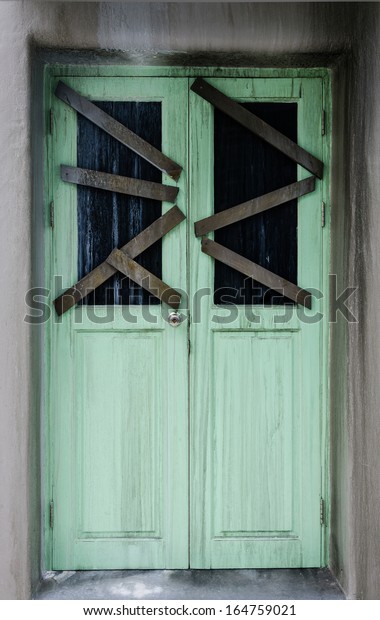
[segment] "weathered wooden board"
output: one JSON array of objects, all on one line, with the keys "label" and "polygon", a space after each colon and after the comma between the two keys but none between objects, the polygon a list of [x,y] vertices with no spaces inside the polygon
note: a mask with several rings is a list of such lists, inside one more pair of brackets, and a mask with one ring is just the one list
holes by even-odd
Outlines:
[{"label": "weathered wooden board", "polygon": [[320,179],[323,175],[323,163],[318,159],[302,148],[278,131],[247,110],[241,105],[225,95],[201,78],[197,78],[190,89],[199,95],[226,114],[270,144],[288,156],[306,169],[314,174]]},{"label": "weathered wooden board", "polygon": [[218,260],[249,277],[274,290],[279,290],[281,294],[310,309],[311,307],[311,296],[309,292],[288,281],[221,245],[207,238],[202,238],[202,252]]},{"label": "weathered wooden board", "polygon": [[176,310],[178,309],[181,299],[181,295],[164,282],[128,256],[125,252],[115,249],[107,259],[107,263],[124,274],[138,284]]},{"label": "weathered wooden board", "polygon": [[126,127],[104,112],[97,106],[64,83],[60,80],[55,91],[55,95],[78,112],[90,120],[123,144],[135,152],[175,180],[179,179],[182,170],[181,166],[166,156],[160,151],[134,133]]},{"label": "weathered wooden board", "polygon": [[206,234],[238,221],[285,203],[293,199],[314,191],[315,187],[315,177],[308,177],[308,178],[289,185],[259,197],[230,208],[211,216],[195,222],[195,233],[198,237]]},{"label": "weathered wooden board", "polygon": [[61,177],[63,181],[96,188],[135,196],[143,198],[148,198],[160,201],[175,202],[179,188],[149,181],[138,179],[71,166],[61,165]]},{"label": "weathered wooden board", "polygon": [[[136,257],[185,219],[184,215],[176,205],[121,248],[121,251],[126,253],[132,258]],[[58,315],[62,315],[64,313],[89,294],[98,286],[102,284],[109,278],[116,273],[117,270],[105,261],[89,273],[75,285],[66,291],[55,300],[54,304]]]}]

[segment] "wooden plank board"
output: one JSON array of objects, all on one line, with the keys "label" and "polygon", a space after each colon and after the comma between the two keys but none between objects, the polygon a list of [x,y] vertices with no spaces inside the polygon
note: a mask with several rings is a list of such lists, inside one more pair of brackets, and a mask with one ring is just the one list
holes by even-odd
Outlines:
[{"label": "wooden plank board", "polygon": [[[140,254],[186,218],[177,206],[174,206],[164,215],[160,217],[120,249],[121,251],[127,253],[129,257],[134,258]],[[104,261],[80,280],[77,284],[67,290],[54,301],[57,314],[61,315],[72,307],[117,272],[117,269],[111,266],[108,262]]]},{"label": "wooden plank board", "polygon": [[315,157],[281,133],[247,110],[241,105],[212,86],[201,78],[197,78],[190,89],[250,131],[285,154],[298,164],[314,174],[319,178],[323,177],[323,163]]},{"label": "wooden plank board", "polygon": [[273,290],[279,290],[283,295],[304,306],[311,309],[311,296],[309,292],[305,290],[251,261],[221,245],[207,238],[202,238],[202,251],[215,259],[220,261],[236,270],[268,287]]},{"label": "wooden plank board", "polygon": [[67,104],[129,148],[158,168],[176,181],[179,179],[182,169],[180,165],[170,159],[157,149],[103,111],[97,106],[61,81],[57,85],[55,95]]},{"label": "wooden plank board", "polygon": [[64,165],[61,165],[61,177],[63,181],[110,191],[146,198],[154,199],[158,201],[165,201],[174,203],[178,194],[179,188],[158,183],[92,170]]},{"label": "wooden plank board", "polygon": [[135,282],[151,293],[162,301],[166,302],[168,305],[177,310],[180,304],[181,296],[178,292],[173,289],[159,278],[140,265],[125,253],[115,248],[108,258],[106,262],[130,278]]},{"label": "wooden plank board", "polygon": [[211,216],[195,222],[195,235],[199,237],[228,225],[262,212],[311,192],[315,190],[315,177],[309,177],[305,179],[294,183],[259,197],[240,204],[230,208]]}]

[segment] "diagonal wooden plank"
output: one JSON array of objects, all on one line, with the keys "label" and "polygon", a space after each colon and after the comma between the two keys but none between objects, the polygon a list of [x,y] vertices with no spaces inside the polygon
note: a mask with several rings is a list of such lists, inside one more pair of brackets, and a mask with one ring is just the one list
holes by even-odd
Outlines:
[{"label": "diagonal wooden plank", "polygon": [[61,165],[61,177],[63,181],[72,183],[140,197],[154,199],[158,201],[162,201],[175,202],[179,189],[178,187],[117,175],[76,167]]},{"label": "diagonal wooden plank", "polygon": [[320,179],[323,175],[323,163],[318,159],[255,115],[247,110],[241,105],[212,86],[201,78],[197,78],[190,89],[253,133],[282,152],[295,162],[314,174]]},{"label": "diagonal wooden plank", "polygon": [[140,265],[125,253],[115,248],[108,258],[106,262],[123,273],[145,289],[176,310],[178,309],[182,296],[159,278]]},{"label": "diagonal wooden plank", "polygon": [[307,178],[251,200],[240,204],[208,217],[195,222],[195,235],[198,237],[221,228],[228,225],[252,216],[311,192],[315,190],[315,177],[309,177]]},{"label": "diagonal wooden plank", "polygon": [[106,113],[93,103],[81,95],[60,80],[55,91],[55,95],[78,112],[108,133],[113,137],[175,180],[179,179],[182,170],[181,166],[166,156],[160,151]]},{"label": "diagonal wooden plank", "polygon": [[[177,206],[174,206],[164,215],[160,217],[120,249],[125,252],[132,258],[135,258],[185,219],[184,215]],[[105,261],[80,280],[77,284],[67,290],[54,301],[57,314],[61,315],[68,310],[117,272],[117,270]]]},{"label": "diagonal wooden plank", "polygon": [[203,252],[262,284],[273,290],[280,290],[283,295],[304,306],[311,309],[311,296],[309,292],[266,269],[249,260],[221,245],[205,237],[202,240],[202,252]]}]

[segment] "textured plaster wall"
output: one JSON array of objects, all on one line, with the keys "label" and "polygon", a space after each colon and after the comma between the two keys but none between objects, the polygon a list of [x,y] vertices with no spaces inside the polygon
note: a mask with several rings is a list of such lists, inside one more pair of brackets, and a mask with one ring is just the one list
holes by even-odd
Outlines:
[{"label": "textured plaster wall", "polygon": [[[0,2],[0,139],[0,186],[2,221],[0,232],[0,253],[3,296],[0,325],[0,483],[0,598],[28,598],[39,576],[40,558],[39,417],[38,372],[38,336],[22,321],[25,313],[24,296],[32,281],[38,283],[37,269],[32,274],[31,251],[32,229],[40,228],[42,203],[39,180],[41,165],[39,142],[42,133],[37,58],[39,49],[50,50],[52,60],[56,50],[121,51],[120,59],[140,61],[161,52],[175,63],[175,52],[195,53],[207,63],[206,53],[225,52],[225,61],[277,66],[334,63],[341,56],[334,74],[333,235],[332,270],[338,272],[340,284],[361,284],[354,303],[360,323],[349,327],[341,320],[332,330],[331,396],[332,408],[332,565],[350,597],[380,598],[380,505],[379,412],[380,389],[379,374],[380,326],[374,315],[379,299],[378,279],[380,256],[379,174],[380,122],[378,107],[380,83],[379,48],[379,5],[362,3],[272,4],[240,3],[186,4],[34,2]],[[38,246],[33,253],[37,267],[41,253]]]},{"label": "textured plaster wall", "polygon": [[345,331],[345,324],[337,325],[332,337],[332,381],[333,475],[334,518],[332,562],[351,598],[380,599],[380,414],[380,327],[374,313],[379,302],[380,230],[380,113],[378,102],[380,86],[379,29],[380,10],[377,3],[358,12],[356,26],[359,36],[337,79],[335,120],[336,124],[335,167],[338,182],[334,194],[336,208],[333,221],[334,238],[332,267],[340,276],[341,286],[359,286],[352,308],[359,322]]}]

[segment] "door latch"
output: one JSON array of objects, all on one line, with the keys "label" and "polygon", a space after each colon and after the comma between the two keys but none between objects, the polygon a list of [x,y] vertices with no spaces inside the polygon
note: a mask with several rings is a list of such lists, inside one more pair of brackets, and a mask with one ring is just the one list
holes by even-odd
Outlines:
[{"label": "door latch", "polygon": [[168,321],[171,326],[174,327],[178,327],[182,321],[181,315],[177,312],[171,312],[168,317]]}]

